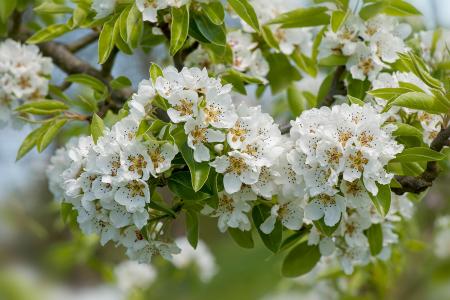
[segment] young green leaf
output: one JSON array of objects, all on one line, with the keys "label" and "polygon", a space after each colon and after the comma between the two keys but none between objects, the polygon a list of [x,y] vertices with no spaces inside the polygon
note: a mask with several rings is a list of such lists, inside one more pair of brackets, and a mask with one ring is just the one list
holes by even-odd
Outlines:
[{"label": "young green leaf", "polygon": [[132,83],[126,76],[120,76],[110,81],[111,88],[118,90],[124,88],[129,87],[133,84]]},{"label": "young green leaf", "polygon": [[223,25],[217,25],[211,22],[208,17],[203,14],[194,14],[194,20],[200,33],[206,38],[209,42],[218,46],[225,47],[226,45],[226,35],[225,30]]},{"label": "young green leaf", "polygon": [[98,60],[99,64],[103,64],[106,62],[110,55],[114,47],[113,32],[115,21],[115,19],[111,19],[111,20],[105,23],[100,34],[98,44]]},{"label": "young green leaf", "polygon": [[369,194],[370,197],[375,207],[380,214],[386,216],[389,211],[391,203],[391,191],[390,186],[389,184],[385,185],[382,185],[377,183],[378,191],[377,195],[375,196],[370,193]]},{"label": "young green leaf", "polygon": [[184,200],[191,201],[199,201],[207,199],[211,197],[211,195],[205,192],[201,191],[194,191],[192,187],[191,178],[189,172],[181,172],[173,173],[169,180],[168,185],[169,188],[175,195]]},{"label": "young green leaf", "polygon": [[23,157],[35,146],[38,140],[43,133],[48,127],[48,125],[44,124],[44,125],[34,130],[30,133],[27,136],[22,143],[17,153],[16,157],[16,161],[20,160]]},{"label": "young green leaf", "polygon": [[13,12],[16,7],[17,3],[17,0],[3,0],[1,1],[0,2],[0,22],[6,23],[9,17]]},{"label": "young green leaf", "polygon": [[446,155],[426,147],[414,147],[412,148],[407,148],[402,152],[398,154],[395,159],[391,160],[391,162],[418,162],[435,161],[439,161],[445,159]]},{"label": "young green leaf", "polygon": [[173,6],[171,12],[172,17],[171,26],[170,51],[171,56],[175,55],[183,46],[186,40],[188,35],[189,23],[189,5],[185,5],[179,8]]},{"label": "young green leaf", "polygon": [[178,146],[183,158],[188,166],[191,175],[192,183],[192,187],[194,190],[196,192],[200,190],[206,182],[208,178],[210,170],[211,169],[208,163],[206,162],[199,163],[194,160],[193,154],[193,150],[185,143]]},{"label": "young green leaf", "polygon": [[449,113],[450,107],[446,106],[441,102],[434,96],[428,94],[416,92],[408,92],[410,93],[403,94],[396,98],[396,99],[389,103],[389,106],[397,106],[420,110],[425,111],[431,113]]},{"label": "young green leaf", "polygon": [[253,220],[261,239],[267,248],[271,251],[275,253],[279,251],[281,245],[282,239],[282,224],[278,219],[275,223],[275,227],[271,233],[267,234],[261,231],[260,227],[264,222],[271,214],[271,208],[265,205],[261,204],[260,205],[254,206],[252,210],[252,216]]},{"label": "young green leaf", "polygon": [[135,3],[131,8],[127,17],[126,28],[127,28],[126,33],[127,31],[127,42],[130,47],[130,48],[134,49],[138,46],[141,36],[143,29],[143,21],[142,14],[137,7]]},{"label": "young green leaf", "polygon": [[197,247],[199,235],[199,231],[198,216],[196,212],[189,210],[187,210],[185,216],[186,214],[186,233],[187,239],[191,245],[194,249]]},{"label": "young green leaf", "polygon": [[308,245],[306,240],[293,248],[285,258],[282,265],[282,274],[287,277],[295,277],[303,275],[311,271],[321,258],[321,254],[317,245]]},{"label": "young green leaf", "polygon": [[219,25],[223,24],[225,16],[224,8],[220,1],[214,1],[213,2],[205,3],[201,3],[201,6],[204,12],[211,21],[213,23],[217,25]]},{"label": "young green leaf", "polygon": [[152,63],[149,71],[150,75],[150,79],[151,78],[153,83],[155,83],[156,79],[159,77],[163,76],[163,74],[162,70],[156,63]]},{"label": "young green leaf", "polygon": [[47,147],[51,142],[57,134],[62,127],[66,124],[67,120],[68,119],[59,119],[61,120],[56,120],[51,122],[49,127],[39,138],[37,142],[37,148],[38,152],[41,152],[47,148]]},{"label": "young green leaf", "polygon": [[228,0],[228,2],[232,8],[240,18],[250,26],[257,32],[259,32],[259,24],[257,16],[253,8],[250,3],[246,0]]},{"label": "young green leaf", "polygon": [[250,249],[254,247],[254,243],[252,235],[252,231],[241,231],[240,229],[232,228],[228,228],[228,232],[229,234],[236,243],[238,245],[243,248]]},{"label": "young green leaf", "polygon": [[309,27],[323,25],[328,25],[330,21],[330,16],[327,14],[328,10],[326,7],[322,7],[317,7],[300,8],[280,15],[267,24],[281,24],[281,28],[290,28]]},{"label": "young green leaf", "polygon": [[92,118],[91,126],[90,127],[91,135],[93,138],[95,144],[100,136],[101,137],[103,135],[104,129],[105,128],[103,120],[96,114],[94,114]]},{"label": "young green leaf", "polygon": [[[31,36],[27,41],[27,43],[31,44],[35,44],[44,42],[52,40],[70,31],[70,27],[66,24],[53,24],[49,26],[40,30]],[[5,1],[0,1],[3,2]]]},{"label": "young green leaf", "polygon": [[366,235],[368,239],[370,248],[370,252],[372,256],[375,256],[379,254],[383,248],[383,233],[382,228],[380,223],[376,223],[378,224],[372,224],[366,232]]}]

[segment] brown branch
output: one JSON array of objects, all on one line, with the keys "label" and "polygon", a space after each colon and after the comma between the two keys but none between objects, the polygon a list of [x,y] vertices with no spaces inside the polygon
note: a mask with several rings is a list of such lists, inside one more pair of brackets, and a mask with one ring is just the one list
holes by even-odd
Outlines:
[{"label": "brown branch", "polygon": [[[44,56],[51,57],[54,64],[58,66],[63,71],[69,75],[74,74],[87,74],[100,80],[107,86],[111,93],[111,99],[113,103],[109,103],[107,107],[117,111],[128,99],[133,94],[133,90],[131,88],[127,88],[119,90],[114,90],[111,88],[109,83],[112,78],[110,74],[105,76],[104,71],[99,70],[90,65],[89,63],[81,59],[71,52],[67,46],[58,42],[51,41],[38,44],[38,46]],[[17,38],[22,42],[25,42],[31,35],[31,33],[23,28]],[[112,68],[112,66],[108,66],[108,68]]]},{"label": "brown branch", "polygon": [[[438,165],[436,161],[429,161],[425,170],[421,175],[415,177],[413,176],[395,176],[395,179],[400,183],[401,187],[399,188],[392,188],[392,191],[400,196],[406,192],[414,193],[418,194],[424,191],[428,188],[432,186],[433,181],[437,178],[440,172]],[[440,152],[444,147],[449,145],[450,131],[450,126],[441,130],[440,132],[432,142],[430,148],[435,151]]]},{"label": "brown branch", "polygon": [[93,32],[89,34],[70,44],[69,44],[66,46],[69,51],[73,53],[77,52],[83,49],[98,39],[99,35],[99,33],[97,32]]}]

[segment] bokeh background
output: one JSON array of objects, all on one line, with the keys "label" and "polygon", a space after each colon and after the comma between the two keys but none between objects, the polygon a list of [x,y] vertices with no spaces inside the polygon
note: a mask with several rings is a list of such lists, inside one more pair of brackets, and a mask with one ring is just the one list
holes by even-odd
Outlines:
[{"label": "bokeh background", "polygon": [[[220,234],[213,220],[201,219],[200,236],[206,245],[197,254],[187,251],[187,255],[178,259],[175,264],[157,259],[149,266],[134,264],[126,261],[122,251],[109,244],[105,247],[100,246],[96,237],[80,235],[62,221],[58,204],[54,202],[47,188],[45,170],[52,152],[58,147],[58,142],[42,154],[32,153],[19,162],[15,162],[16,151],[30,129],[26,126],[20,129],[14,128],[0,128],[0,299],[97,299],[316,299],[427,299],[450,300],[450,174],[441,177],[424,199],[418,200],[413,218],[401,225],[400,232],[403,243],[394,252],[390,262],[381,262],[359,269],[351,276],[345,277],[337,270],[322,274],[315,273],[296,279],[283,279],[279,273],[282,255],[275,256],[257,243],[255,249],[247,250],[240,248],[226,235]],[[164,49],[158,46],[149,53],[136,53],[134,57],[120,56],[113,72],[115,76],[124,75],[132,79],[135,86],[143,78],[147,78],[150,61],[158,61],[162,66],[169,62]],[[421,20],[412,20],[416,26],[431,29],[438,27],[450,28],[450,0],[416,0],[411,2],[424,13]],[[261,101],[265,109],[281,119],[286,106],[282,96],[265,95]],[[96,45],[94,44],[79,53],[83,58],[91,61],[96,58]],[[320,80],[307,79],[298,84],[313,91],[319,87]],[[62,74],[56,70],[52,80],[59,84],[62,80]],[[75,39],[84,32],[78,32],[64,36],[63,40]],[[184,228],[181,222],[173,228],[181,237]]]}]

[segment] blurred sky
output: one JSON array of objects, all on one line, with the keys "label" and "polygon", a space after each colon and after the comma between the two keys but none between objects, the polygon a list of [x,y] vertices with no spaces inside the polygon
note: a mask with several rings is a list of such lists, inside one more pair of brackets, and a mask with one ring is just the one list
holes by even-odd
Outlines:
[{"label": "blurred sky", "polygon": [[[48,159],[48,154],[37,154],[34,149],[32,153],[19,162],[15,163],[15,158],[17,150],[24,139],[31,129],[28,125],[21,130],[6,128],[0,129],[0,203],[12,192],[21,188],[26,185],[37,176],[43,176],[42,170]],[[423,19],[427,28],[432,28],[439,26],[450,28],[450,0],[410,0],[424,15]],[[142,78],[146,77],[146,72],[147,64],[141,64],[138,59],[127,57],[120,57],[114,71],[115,75],[125,75],[130,77],[135,84]],[[84,50],[80,55],[85,59],[95,59],[96,57],[91,53],[96,53],[94,44],[93,47]],[[57,79],[61,78],[61,74],[56,72],[53,77]],[[136,55],[143,57],[141,52]],[[156,52],[161,50],[155,49]]]}]

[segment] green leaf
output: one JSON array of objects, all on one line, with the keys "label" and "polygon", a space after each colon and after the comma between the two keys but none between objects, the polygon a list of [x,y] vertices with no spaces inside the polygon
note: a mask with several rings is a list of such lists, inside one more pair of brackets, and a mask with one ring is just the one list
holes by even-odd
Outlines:
[{"label": "green leaf", "polygon": [[125,76],[120,76],[110,81],[110,85],[114,90],[118,90],[124,88],[129,87],[133,84],[132,83],[129,78],[128,78]]},{"label": "green leaf", "polygon": [[313,245],[309,246],[306,241],[299,244],[293,248],[285,258],[282,265],[282,272],[283,276],[290,277],[295,277],[303,275],[311,271],[321,258],[321,255],[317,245]]},{"label": "green leaf", "polygon": [[44,42],[52,40],[70,31],[71,30],[69,26],[65,24],[53,24],[49,26],[40,30],[31,36],[27,41],[27,43],[31,44],[35,44]]},{"label": "green leaf", "polygon": [[396,99],[389,103],[389,106],[397,106],[420,110],[425,111],[431,113],[448,113],[450,108],[444,105],[434,96],[428,94],[416,92],[408,92],[410,93],[403,94],[396,98]]},{"label": "green leaf", "polygon": [[75,74],[65,77],[65,81],[79,84],[87,86],[100,93],[107,93],[108,90],[107,87],[103,82],[96,78],[92,76],[85,74]]},{"label": "green leaf", "polygon": [[357,98],[362,99],[365,97],[367,91],[370,87],[371,84],[369,80],[364,80],[364,81],[352,79],[350,79],[348,83],[347,91],[349,95],[350,95]]},{"label": "green leaf", "polygon": [[396,123],[394,124],[398,127],[397,128],[393,133],[393,136],[411,136],[418,137],[421,141],[423,136],[422,131],[417,128],[408,124],[400,123]]},{"label": "green leaf", "polygon": [[246,0],[228,0],[228,2],[232,8],[240,18],[250,26],[257,32],[259,32],[259,24],[257,16],[253,8],[250,3]]},{"label": "green leaf", "polygon": [[193,154],[193,150],[185,143],[178,146],[183,158],[188,166],[191,175],[192,183],[192,187],[195,192],[199,191],[207,181],[211,167],[210,167],[208,162],[197,163],[194,159]]},{"label": "green leaf", "polygon": [[[73,9],[63,4],[59,4],[51,2],[43,2],[38,6],[33,9],[35,13],[42,14],[62,14],[71,13]],[[13,2],[15,1],[11,1],[9,2]],[[7,2],[9,1],[4,1]]]},{"label": "green leaf", "polygon": [[43,115],[57,113],[67,110],[69,107],[64,103],[60,101],[54,100],[37,100],[39,101],[34,101],[26,103],[16,108],[15,110],[23,113],[27,113]]},{"label": "green leaf", "polygon": [[339,66],[344,65],[347,63],[348,57],[341,55],[330,55],[330,56],[320,59],[321,60],[317,63],[321,66],[329,66],[327,67],[335,66]]},{"label": "green leaf", "polygon": [[390,185],[382,185],[377,183],[378,191],[377,195],[375,196],[370,193],[369,194],[370,197],[375,207],[380,214],[386,216],[389,211],[391,203],[391,192]]},{"label": "green leaf", "polygon": [[114,47],[113,33],[115,21],[115,19],[111,19],[111,20],[105,23],[100,34],[98,44],[98,63],[100,64],[104,64],[110,56],[111,52]]},{"label": "green leaf", "polygon": [[65,224],[67,224],[68,221],[70,216],[72,213],[73,209],[73,205],[69,203],[65,202],[62,202],[61,205],[61,216],[64,223]]},{"label": "green leaf", "polygon": [[298,49],[297,49],[292,53],[291,57],[296,64],[299,68],[313,77],[317,76],[317,70],[316,63],[315,61],[304,54]]},{"label": "green leaf", "polygon": [[337,11],[333,11],[331,15],[331,21],[330,19],[331,25],[331,29],[332,27],[333,32],[337,32],[340,27],[344,22],[347,16],[347,13],[343,11],[339,10],[335,10]]},{"label": "green leaf", "polygon": [[270,68],[267,78],[269,81],[271,89],[273,94],[276,94],[281,91],[288,87],[294,81],[300,80],[301,76],[298,70],[291,65],[287,57],[280,53],[272,53],[274,54],[269,54],[266,58],[269,64]]},{"label": "green leaf", "polygon": [[268,45],[272,48],[279,50],[279,44],[272,31],[269,26],[263,26],[261,27],[262,29],[261,33],[263,37],[263,38]]},{"label": "green leaf", "polygon": [[261,239],[267,248],[271,251],[275,253],[279,251],[281,245],[282,239],[282,230],[283,230],[281,222],[278,219],[275,223],[275,227],[271,233],[267,234],[261,231],[260,227],[263,222],[271,215],[271,208],[265,205],[261,204],[260,205],[254,206],[252,210],[252,216],[253,220]]},{"label": "green leaf", "polygon": [[322,218],[316,221],[313,221],[314,224],[317,229],[323,234],[327,236],[331,236],[337,229],[338,228],[341,221],[340,219],[335,225],[330,227],[325,224],[324,217],[322,217]]},{"label": "green leaf", "polygon": [[365,102],[357,98],[350,95],[347,95],[347,97],[350,103],[352,104],[356,104],[362,106],[366,103]]},{"label": "green leaf", "polygon": [[51,122],[49,128],[44,132],[42,136],[40,136],[38,141],[37,142],[37,148],[38,152],[41,152],[47,148],[47,147],[58,133],[61,128],[66,124],[67,120],[68,119],[59,119],[61,120],[56,120]]},{"label": "green leaf", "polygon": [[214,44],[218,46],[225,47],[226,45],[226,35],[225,30],[223,25],[217,25],[211,22],[208,17],[203,14],[194,14],[194,21],[196,24],[199,31],[209,42]]},{"label": "green leaf", "polygon": [[199,233],[199,226],[198,217],[197,213],[189,210],[187,211],[186,212],[186,233],[187,239],[193,248],[196,249],[198,243]]},{"label": "green leaf", "polygon": [[197,192],[193,190],[191,182],[191,178],[189,172],[181,171],[183,172],[179,172],[173,173],[169,180],[168,185],[169,188],[175,195],[184,200],[191,201],[199,201],[207,199],[211,197],[211,195],[207,193],[201,191],[197,191]]},{"label": "green leaf", "polygon": [[201,6],[204,12],[211,21],[213,23],[217,25],[219,25],[223,24],[225,16],[225,14],[223,6],[220,1],[212,1],[214,2],[206,3],[201,3]]},{"label": "green leaf", "polygon": [[129,46],[133,49],[137,48],[143,29],[143,21],[142,14],[134,3],[128,14],[127,19],[126,25],[127,31],[126,29],[127,35],[127,42]]},{"label": "green leaf", "polygon": [[439,161],[445,159],[446,155],[426,147],[414,147],[412,148],[407,148],[402,152],[398,154],[395,159],[391,160],[391,162],[418,162],[435,161]]},{"label": "green leaf", "polygon": [[254,242],[252,236],[252,232],[250,231],[242,231],[238,229],[232,228],[228,228],[228,232],[229,234],[236,243],[238,245],[243,248],[250,249],[254,247]]},{"label": "green leaf", "polygon": [[280,15],[267,24],[281,24],[281,28],[288,28],[309,27],[323,25],[328,25],[330,21],[330,16],[327,14],[328,10],[326,7],[321,7],[316,7],[300,8]]},{"label": "green leaf", "polygon": [[378,2],[364,6],[360,11],[359,14],[362,19],[366,20],[382,12],[385,8],[386,7],[386,3],[384,2]]},{"label": "green leaf", "polygon": [[384,13],[394,16],[408,16],[421,15],[421,12],[411,4],[405,1],[401,0],[391,0],[390,2],[389,0],[389,5],[384,9]]},{"label": "green leaf", "polygon": [[172,56],[180,50],[183,46],[186,40],[188,35],[189,23],[189,5],[185,5],[179,8],[173,6],[171,10],[172,18],[171,27],[170,50],[170,55]]},{"label": "green leaf", "polygon": [[377,223],[378,224],[372,224],[366,232],[366,235],[368,239],[370,248],[370,252],[372,256],[375,256],[379,254],[383,248],[383,233],[381,224]]},{"label": "green leaf", "polygon": [[300,115],[304,110],[308,108],[309,105],[308,105],[306,97],[303,94],[295,85],[296,84],[293,84],[287,88],[287,98],[290,110],[293,116],[296,117]]},{"label": "green leaf", "polygon": [[7,22],[9,17],[13,12],[16,7],[17,3],[17,0],[4,0],[0,1],[0,22],[6,23]]},{"label": "green leaf", "polygon": [[37,141],[39,138],[43,133],[46,128],[44,123],[44,125],[34,130],[30,133],[27,136],[22,143],[17,153],[16,157],[16,161],[18,161],[23,157],[36,145]]},{"label": "green leaf", "polygon": [[153,84],[154,84],[157,78],[163,76],[163,73],[161,68],[156,63],[152,63],[149,71],[150,75],[150,77],[152,80]]},{"label": "green leaf", "polygon": [[396,98],[403,94],[407,93],[412,92],[412,90],[408,88],[400,87],[398,88],[382,88],[374,90],[368,91],[367,93],[375,97],[383,99],[388,100],[388,101]]},{"label": "green leaf", "polygon": [[96,143],[99,137],[103,136],[104,128],[105,128],[103,120],[96,114],[94,114],[92,118],[92,121],[90,127],[90,131],[94,141],[94,143]]}]

